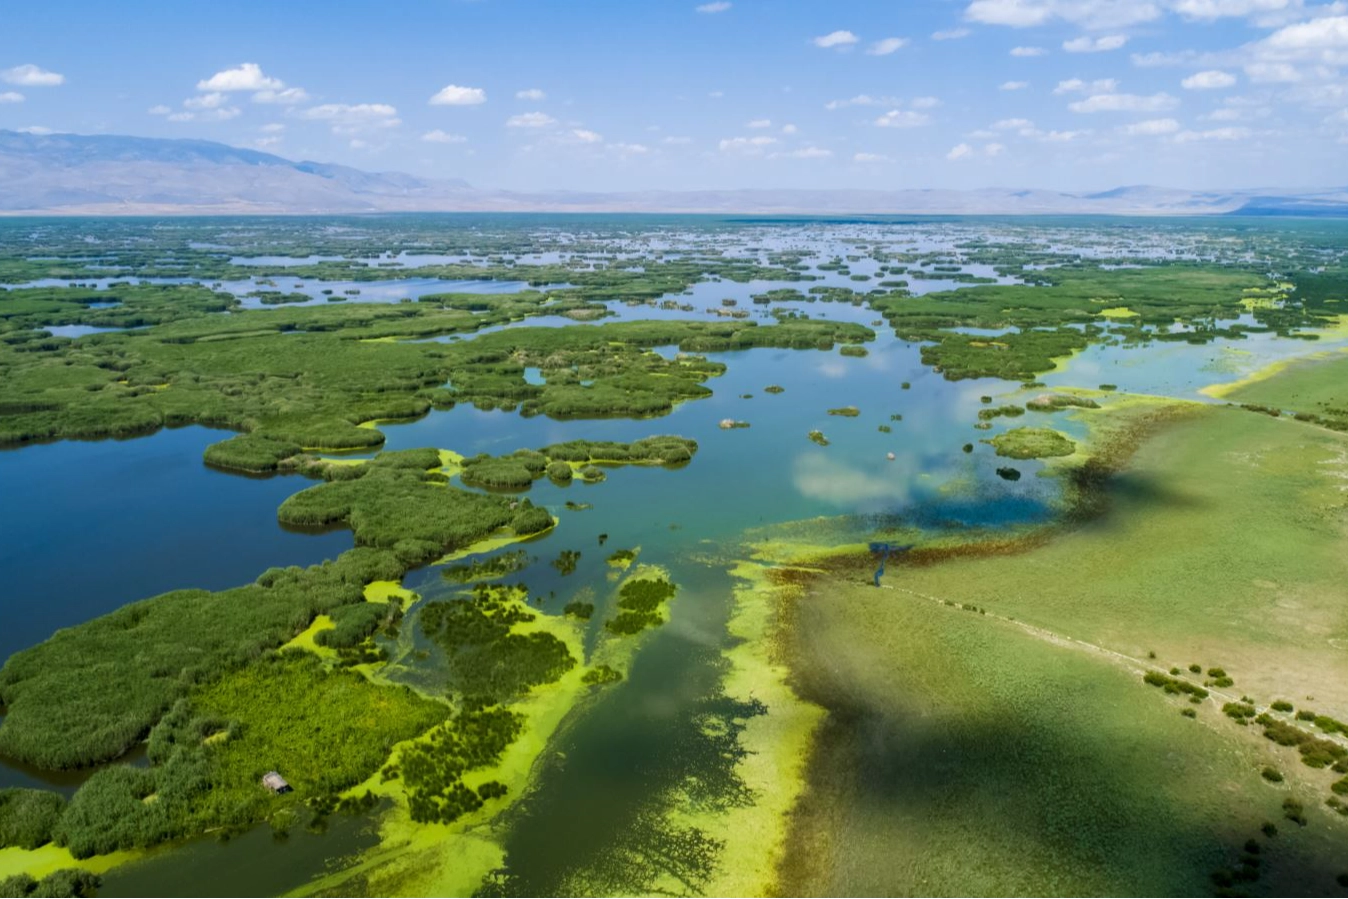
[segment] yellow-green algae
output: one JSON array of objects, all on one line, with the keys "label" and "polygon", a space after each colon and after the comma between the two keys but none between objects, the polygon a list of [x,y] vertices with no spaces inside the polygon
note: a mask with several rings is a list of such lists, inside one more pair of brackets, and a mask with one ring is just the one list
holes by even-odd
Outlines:
[{"label": "yellow-green algae", "polygon": [[[567,713],[590,689],[582,682],[585,666],[576,665],[557,682],[533,688],[527,696],[509,705],[509,709],[525,718],[520,736],[507,748],[497,765],[470,771],[463,779],[470,788],[494,779],[509,789],[505,801],[494,800],[449,825],[412,822],[401,779],[382,781],[379,773],[344,794],[357,797],[368,791],[393,803],[379,823],[380,845],[362,854],[354,866],[316,880],[292,895],[339,894],[356,891],[372,895],[471,895],[489,872],[503,863],[505,857],[491,823],[504,805],[516,801],[527,791],[533,766]],[[515,633],[547,632],[563,641],[576,659],[584,658],[580,629],[571,621],[561,617],[538,615],[532,622],[515,625]],[[396,765],[403,750],[417,740],[395,747],[388,763]]]},{"label": "yellow-green algae", "polygon": [[152,850],[120,851],[78,860],[65,848],[48,843],[35,849],[27,850],[16,847],[0,848],[0,879],[24,873],[38,880],[60,869],[77,868],[96,874],[101,874],[117,866],[146,857]]},{"label": "yellow-green algae", "polygon": [[731,807],[720,813],[694,814],[678,808],[671,814],[675,826],[695,826],[724,844],[704,892],[709,895],[776,895],[777,870],[785,850],[790,814],[805,786],[805,776],[814,733],[825,713],[823,709],[800,698],[789,683],[790,675],[780,640],[782,593],[798,589],[794,585],[770,584],[765,576],[766,565],[741,560],[729,572],[737,581],[734,609],[727,632],[739,642],[724,654],[730,666],[722,686],[725,696],[743,702],[758,701],[766,705],[767,713],[747,719],[739,739],[745,753],[736,765],[736,772],[754,798],[753,804]]}]

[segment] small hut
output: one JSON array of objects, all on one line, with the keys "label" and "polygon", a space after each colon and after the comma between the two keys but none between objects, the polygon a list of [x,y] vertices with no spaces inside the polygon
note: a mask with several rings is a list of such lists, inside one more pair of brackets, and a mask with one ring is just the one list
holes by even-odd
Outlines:
[{"label": "small hut", "polygon": [[261,784],[275,794],[282,794],[292,792],[293,788],[288,783],[277,771],[269,771],[261,778]]}]

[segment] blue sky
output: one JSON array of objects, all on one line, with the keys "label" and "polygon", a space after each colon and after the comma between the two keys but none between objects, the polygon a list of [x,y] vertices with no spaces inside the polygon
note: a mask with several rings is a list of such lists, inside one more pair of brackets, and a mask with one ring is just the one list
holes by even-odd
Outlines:
[{"label": "blue sky", "polygon": [[0,35],[0,128],[204,138],[302,158],[466,180],[478,186],[523,189],[873,188],[1012,187],[1088,190],[1142,183],[1181,188],[1348,185],[1348,0],[925,0],[877,2],[782,0],[627,0],[408,0],[217,4],[49,1],[8,7]]}]

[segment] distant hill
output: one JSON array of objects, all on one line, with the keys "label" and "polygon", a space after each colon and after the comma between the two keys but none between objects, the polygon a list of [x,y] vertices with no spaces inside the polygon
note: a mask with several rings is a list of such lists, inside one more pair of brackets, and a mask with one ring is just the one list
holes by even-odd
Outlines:
[{"label": "distant hill", "polygon": [[38,135],[0,130],[0,214],[299,214],[416,211],[656,212],[788,215],[829,214],[1042,214],[1201,215],[1227,214],[1348,216],[1348,187],[1310,191],[1264,190],[1196,191],[1130,185],[1094,194],[1010,189],[958,190],[778,190],[579,192],[560,191],[529,193],[478,189],[460,180],[423,178],[401,173],[375,173],[333,164],[289,160],[279,156],[208,141],[69,134]]}]

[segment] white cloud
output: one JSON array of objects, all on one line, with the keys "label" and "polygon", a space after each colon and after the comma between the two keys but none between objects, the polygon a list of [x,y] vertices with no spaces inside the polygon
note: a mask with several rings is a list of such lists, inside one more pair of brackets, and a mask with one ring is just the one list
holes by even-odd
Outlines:
[{"label": "white cloud", "polygon": [[720,90],[715,90],[708,93],[709,98],[718,99],[724,97],[724,91]]},{"label": "white cloud", "polygon": [[1300,2],[1291,0],[1176,0],[1175,11],[1186,18],[1209,21],[1225,17],[1246,17],[1254,14],[1280,11],[1292,6],[1300,7]]},{"label": "white cloud", "polygon": [[975,152],[973,147],[966,143],[960,143],[952,148],[946,155],[946,159],[951,160],[956,160],[968,157]]},{"label": "white cloud", "polygon": [[293,87],[280,90],[269,89],[256,92],[251,97],[252,101],[258,103],[286,105],[294,105],[308,101],[310,97],[304,89],[297,87]]},{"label": "white cloud", "polygon": [[64,83],[65,79],[63,75],[42,69],[34,64],[24,64],[0,71],[0,80],[12,84],[31,87],[48,86],[58,86]]},{"label": "white cloud", "polygon": [[853,161],[859,163],[876,163],[892,161],[890,157],[882,154],[863,152],[854,153]]},{"label": "white cloud", "polygon": [[309,108],[299,114],[303,119],[326,122],[331,125],[334,133],[347,134],[362,130],[395,127],[401,123],[395,107],[387,104],[374,103],[370,104],[326,104]]},{"label": "white cloud", "polygon": [[972,32],[966,28],[956,28],[947,30],[939,30],[932,33],[931,38],[936,41],[955,40],[966,37]]},{"label": "white cloud", "polygon": [[1174,139],[1177,143],[1185,143],[1199,141],[1235,141],[1247,139],[1253,133],[1246,127],[1224,127],[1203,131],[1184,131],[1176,135]]},{"label": "white cloud", "polygon": [[176,122],[185,122],[195,120],[195,114],[190,112],[176,112],[167,116],[167,121]]},{"label": "white cloud", "polygon": [[1176,98],[1168,94],[1160,93],[1147,96],[1129,94],[1106,93],[1092,95],[1085,99],[1069,103],[1069,110],[1080,113],[1111,112],[1160,112],[1175,108],[1179,102]]},{"label": "white cloud", "polygon": [[1005,150],[1005,146],[999,143],[989,143],[984,145],[983,152],[987,157],[994,157],[999,155]]},{"label": "white cloud", "polygon": [[930,96],[917,97],[912,101],[911,106],[916,109],[932,109],[940,106],[941,102],[938,98]]},{"label": "white cloud", "polygon": [[282,138],[275,136],[269,136],[255,139],[252,144],[259,149],[267,149],[276,146],[281,142]]},{"label": "white cloud", "polygon": [[280,90],[286,87],[282,81],[265,75],[257,63],[244,63],[235,68],[223,70],[210,77],[197,83],[197,89],[201,91],[216,92]]},{"label": "white cloud", "polygon": [[869,55],[880,56],[889,55],[907,45],[910,41],[906,38],[891,37],[883,39],[872,44],[865,52]]},{"label": "white cloud", "polygon": [[762,129],[769,128],[773,125],[770,119],[756,119],[746,123],[746,127],[753,129]]},{"label": "white cloud", "polygon": [[279,133],[284,131],[286,127],[283,123],[268,123],[261,126],[260,130],[266,133]]},{"label": "white cloud", "polygon": [[1117,89],[1118,83],[1116,79],[1099,79],[1088,82],[1078,78],[1074,78],[1059,82],[1052,92],[1056,95],[1071,93],[1087,93],[1091,94],[1106,93],[1112,93]]},{"label": "white cloud", "polygon": [[53,133],[53,129],[45,126],[35,125],[31,125],[18,128],[17,132],[39,136],[49,135]]},{"label": "white cloud", "polygon": [[828,110],[835,110],[852,106],[896,106],[901,104],[902,100],[896,97],[884,96],[877,97],[865,94],[860,94],[848,99],[830,101],[824,106]]},{"label": "white cloud", "polygon": [[224,106],[227,100],[226,96],[222,93],[218,92],[213,92],[186,99],[183,104],[186,109],[200,110],[216,109]]},{"label": "white cloud", "polygon": [[692,138],[685,136],[668,136],[663,139],[662,143],[669,145],[687,145],[692,143]]},{"label": "white cloud", "polygon": [[800,159],[819,159],[828,158],[833,155],[832,151],[827,149],[815,147],[806,147],[783,153],[773,154],[774,157],[780,157]]},{"label": "white cloud", "polygon": [[1010,55],[1014,57],[1023,58],[1037,57],[1045,55],[1047,51],[1043,48],[1034,46],[1017,46],[1010,51]]},{"label": "white cloud", "polygon": [[818,47],[828,49],[848,49],[859,41],[858,36],[847,30],[838,30],[827,34],[813,38],[812,43]]},{"label": "white cloud", "polygon": [[1300,73],[1292,64],[1277,62],[1263,62],[1261,63],[1251,63],[1244,66],[1244,72],[1251,81],[1257,83],[1295,83],[1303,79]]},{"label": "white cloud", "polygon": [[1179,123],[1174,118],[1162,118],[1142,121],[1130,124],[1121,129],[1122,133],[1132,136],[1156,136],[1174,133],[1180,129]]},{"label": "white cloud", "polygon": [[163,104],[159,104],[148,108],[147,113],[151,115],[169,115],[172,111],[169,106]]},{"label": "white cloud", "polygon": [[602,135],[589,129],[577,128],[570,132],[572,137],[579,142],[589,144],[598,143],[603,140]]},{"label": "white cloud", "polygon": [[1006,91],[1015,91],[1024,89],[1029,86],[1029,82],[1025,81],[1006,81],[999,86],[999,90]]},{"label": "white cloud", "polygon": [[732,7],[732,3],[721,0],[717,0],[717,2],[704,3],[694,8],[696,12],[704,14],[714,14],[724,12],[728,10]]},{"label": "white cloud", "polygon": [[463,86],[452,84],[448,84],[429,99],[429,105],[467,106],[478,105],[486,102],[486,95],[483,89]]},{"label": "white cloud", "polygon": [[517,99],[533,101],[540,101],[546,98],[546,94],[542,89],[535,88],[528,89],[517,91],[515,95]]},{"label": "white cloud", "polygon": [[556,124],[556,119],[542,112],[536,111],[511,116],[506,122],[506,127],[517,128],[542,128]]},{"label": "white cloud", "polygon": [[440,129],[436,129],[425,133],[421,136],[421,140],[427,142],[445,144],[457,144],[467,142],[467,138],[461,135],[449,133]]},{"label": "white cloud", "polygon": [[1233,86],[1236,82],[1235,76],[1219,70],[1205,70],[1185,78],[1180,82],[1183,88],[1192,90],[1219,89]]},{"label": "white cloud", "polygon": [[1091,53],[1112,51],[1123,47],[1127,42],[1128,38],[1123,35],[1109,35],[1093,39],[1087,36],[1083,36],[1063,42],[1062,49],[1070,53]]},{"label": "white cloud", "polygon": [[19,103],[24,102],[24,96],[18,92],[10,91],[0,92],[0,104]]},{"label": "white cloud", "polygon": [[787,124],[781,127],[781,134],[791,135],[796,134],[799,130],[797,126],[793,124]]},{"label": "white cloud", "polygon": [[895,109],[888,112],[875,119],[874,124],[880,127],[904,128],[924,126],[929,122],[929,117],[923,113],[907,110],[899,110]]},{"label": "white cloud", "polygon": [[649,148],[644,145],[636,143],[627,143],[620,142],[616,143],[607,144],[605,148],[622,156],[643,155],[649,152]]},{"label": "white cloud", "polygon": [[719,150],[724,153],[737,153],[749,155],[759,155],[763,153],[765,147],[778,143],[777,138],[763,135],[751,137],[738,137],[727,139],[722,139],[719,143]]},{"label": "white cloud", "polygon": [[1045,25],[1057,19],[1090,30],[1126,27],[1157,19],[1163,14],[1161,8],[1154,3],[1143,0],[972,0],[964,12],[967,21],[1020,28]]},{"label": "white cloud", "polygon": [[1008,118],[997,121],[990,127],[995,130],[1018,130],[1032,129],[1034,125],[1033,121],[1023,118]]}]

